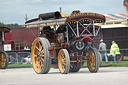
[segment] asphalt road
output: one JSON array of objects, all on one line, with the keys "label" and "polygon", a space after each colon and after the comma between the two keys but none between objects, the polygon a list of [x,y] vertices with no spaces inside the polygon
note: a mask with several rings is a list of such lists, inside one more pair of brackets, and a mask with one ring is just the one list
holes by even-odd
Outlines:
[{"label": "asphalt road", "polygon": [[0,69],[0,85],[128,85],[128,67],[101,67],[98,72],[99,73],[90,73],[88,70],[88,68],[83,68],[78,72],[77,73],[61,74],[58,69],[51,68],[50,72],[47,74],[36,74],[33,68],[28,68],[12,69]]}]

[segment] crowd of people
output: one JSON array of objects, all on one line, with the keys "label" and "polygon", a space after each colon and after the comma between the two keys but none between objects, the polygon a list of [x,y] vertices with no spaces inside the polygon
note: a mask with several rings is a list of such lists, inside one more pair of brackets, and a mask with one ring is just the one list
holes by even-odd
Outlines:
[{"label": "crowd of people", "polygon": [[19,57],[17,58],[11,55],[9,57],[9,64],[14,64],[18,62],[20,64],[32,64],[32,61],[30,56],[29,55],[26,57]]},{"label": "crowd of people", "polygon": [[107,53],[107,48],[106,50],[107,46],[104,42],[102,38],[100,41],[99,48],[100,49],[98,49],[101,54],[102,58],[102,61],[106,61],[104,62],[108,63],[109,58],[111,62],[112,61],[116,63],[118,62],[118,55],[120,55],[120,51],[119,47],[115,41],[112,41],[111,48],[110,46],[110,51],[111,52]]}]

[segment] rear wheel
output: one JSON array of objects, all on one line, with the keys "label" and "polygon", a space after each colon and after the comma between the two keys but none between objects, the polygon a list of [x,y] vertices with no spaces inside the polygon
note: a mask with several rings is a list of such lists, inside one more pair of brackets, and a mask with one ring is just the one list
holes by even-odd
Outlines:
[{"label": "rear wheel", "polygon": [[0,52],[0,68],[2,69],[6,69],[8,65],[8,56],[6,52]]},{"label": "rear wheel", "polygon": [[98,52],[96,48],[90,47],[88,51],[88,56],[87,57],[88,61],[87,62],[88,68],[90,72],[95,73],[98,71],[100,63],[100,59],[98,55]]},{"label": "rear wheel", "polygon": [[78,72],[79,71],[81,67],[81,63],[72,63],[71,66],[73,67],[70,68],[70,72]]},{"label": "rear wheel", "polygon": [[66,49],[62,49],[59,51],[58,58],[58,63],[59,69],[62,74],[67,74],[69,72],[70,66],[70,60],[68,51]]},{"label": "rear wheel", "polygon": [[50,44],[49,41],[45,38],[43,38],[39,37],[35,39],[32,46],[32,61],[35,72],[41,74],[45,74],[49,72],[51,65],[50,55],[48,49],[49,46],[50,48]]}]

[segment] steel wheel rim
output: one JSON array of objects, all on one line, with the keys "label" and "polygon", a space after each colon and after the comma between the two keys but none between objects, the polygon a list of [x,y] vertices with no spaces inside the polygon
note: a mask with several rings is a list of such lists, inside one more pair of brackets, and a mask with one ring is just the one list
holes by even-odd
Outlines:
[{"label": "steel wheel rim", "polygon": [[44,49],[42,44],[40,40],[38,39],[36,39],[33,44],[32,51],[32,60],[33,66],[36,72],[39,73],[41,72],[44,64]]},{"label": "steel wheel rim", "polygon": [[0,68],[4,68],[6,65],[6,55],[4,53],[0,53]]},{"label": "steel wheel rim", "polygon": [[58,62],[59,68],[62,73],[64,73],[66,68],[66,60],[65,55],[63,51],[60,51],[58,57]]},{"label": "steel wheel rim", "polygon": [[92,71],[96,70],[95,69],[96,63],[96,57],[94,51],[92,49],[88,51],[88,62],[87,62],[89,70]]}]

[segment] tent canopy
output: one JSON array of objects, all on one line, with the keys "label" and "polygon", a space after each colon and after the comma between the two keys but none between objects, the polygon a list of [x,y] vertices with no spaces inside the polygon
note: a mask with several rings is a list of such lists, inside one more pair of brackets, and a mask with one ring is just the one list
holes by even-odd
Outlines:
[{"label": "tent canopy", "polygon": [[105,18],[106,16],[106,21],[113,21],[126,20],[128,19],[128,14],[104,14]]}]

